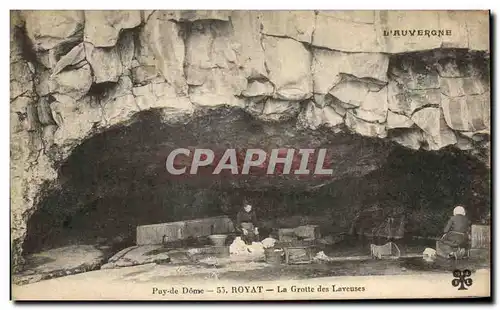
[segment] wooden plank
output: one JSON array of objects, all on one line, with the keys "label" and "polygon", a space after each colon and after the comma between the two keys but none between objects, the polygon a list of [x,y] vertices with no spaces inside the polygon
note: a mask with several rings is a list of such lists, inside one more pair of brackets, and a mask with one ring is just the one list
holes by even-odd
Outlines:
[{"label": "wooden plank", "polygon": [[310,247],[286,247],[288,248],[284,248],[285,254],[285,262],[288,264],[299,264],[308,263],[312,262],[313,257],[312,248]]},{"label": "wooden plank", "polygon": [[476,249],[489,249],[490,247],[491,242],[490,227],[489,225],[472,225],[471,228],[471,248]]}]

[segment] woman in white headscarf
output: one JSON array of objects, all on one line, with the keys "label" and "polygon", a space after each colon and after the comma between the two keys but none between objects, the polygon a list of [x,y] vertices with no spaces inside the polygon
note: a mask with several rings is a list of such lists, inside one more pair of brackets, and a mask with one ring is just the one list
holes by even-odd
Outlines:
[{"label": "woman in white headscarf", "polygon": [[470,226],[470,222],[466,215],[465,209],[461,206],[456,206],[453,211],[453,216],[449,220],[444,229],[444,235],[437,243],[437,251],[440,256],[456,258],[457,259],[462,258],[465,254],[465,249],[467,245]]}]

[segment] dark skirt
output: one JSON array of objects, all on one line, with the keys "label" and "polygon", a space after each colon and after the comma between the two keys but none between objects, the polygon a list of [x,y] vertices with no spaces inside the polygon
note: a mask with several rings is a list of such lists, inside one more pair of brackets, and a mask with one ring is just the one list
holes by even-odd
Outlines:
[{"label": "dark skirt", "polygon": [[240,232],[242,240],[248,245],[253,243],[252,242],[258,241],[254,231],[255,227],[253,224],[254,223],[243,222],[240,227],[246,229],[248,233],[246,234],[247,235],[243,234],[242,229]]},{"label": "dark skirt", "polygon": [[448,258],[451,254],[456,256],[460,252],[459,249],[467,247],[467,235],[463,233],[455,232],[452,231],[445,234],[441,239],[436,242],[436,250],[438,255],[442,257]]}]

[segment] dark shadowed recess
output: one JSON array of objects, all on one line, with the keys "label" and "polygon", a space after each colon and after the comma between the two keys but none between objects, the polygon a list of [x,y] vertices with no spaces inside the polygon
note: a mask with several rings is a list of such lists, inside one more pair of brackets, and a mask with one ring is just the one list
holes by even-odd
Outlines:
[{"label": "dark shadowed recess", "polygon": [[[156,111],[141,112],[131,125],[115,127],[86,140],[74,150],[70,157],[60,165],[57,185],[44,196],[28,223],[28,231],[24,246],[25,254],[49,248],[72,244],[119,243],[123,246],[134,244],[136,225],[158,223],[226,214],[233,217],[244,196],[253,203],[260,219],[270,227],[287,218],[318,223],[324,234],[348,231],[356,214],[361,210],[375,205],[404,212],[407,220],[406,234],[434,236],[439,235],[455,204],[464,204],[472,220],[479,221],[487,215],[490,206],[489,171],[482,163],[456,150],[448,149],[435,152],[409,150],[385,140],[334,132],[328,129],[313,130],[298,130],[294,121],[275,123],[263,122],[238,109],[218,109],[202,113],[185,125],[166,125]],[[256,170],[248,176],[214,175],[207,173],[195,176],[172,176],[166,170],[165,161],[171,150],[181,148],[209,148],[214,150],[260,148],[269,152],[273,148],[327,148],[327,160],[324,166],[333,169],[333,175],[326,177],[273,175],[267,176]]]}]

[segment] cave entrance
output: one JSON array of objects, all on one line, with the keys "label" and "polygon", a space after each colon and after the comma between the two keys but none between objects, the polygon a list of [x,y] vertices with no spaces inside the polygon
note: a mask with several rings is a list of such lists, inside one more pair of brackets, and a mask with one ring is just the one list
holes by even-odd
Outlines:
[{"label": "cave entrance", "polygon": [[[256,119],[242,110],[225,108],[208,111],[192,118],[189,123],[180,125],[165,124],[157,110],[138,113],[130,125],[115,127],[91,137],[76,148],[68,159],[60,165],[57,183],[44,197],[28,222],[28,231],[24,246],[24,254],[67,245],[106,243],[125,247],[135,243],[135,230],[138,225],[151,224],[222,215],[228,215],[233,218],[240,206],[242,197],[249,198],[264,226],[273,228],[305,223],[319,224],[323,234],[348,232],[360,211],[375,206],[402,211],[406,217],[405,234],[435,236],[439,235],[455,204],[466,205],[472,221],[479,221],[489,213],[489,171],[483,164],[464,154],[450,149],[433,152],[409,150],[385,140],[335,132],[329,129],[313,130],[298,130],[294,121],[264,122]],[[326,177],[249,174],[248,176],[200,175],[193,177],[171,176],[166,170],[165,161],[169,153],[175,148],[237,149],[260,148],[268,151],[274,148],[316,149],[325,148],[329,152],[325,166],[334,172]]]}]

